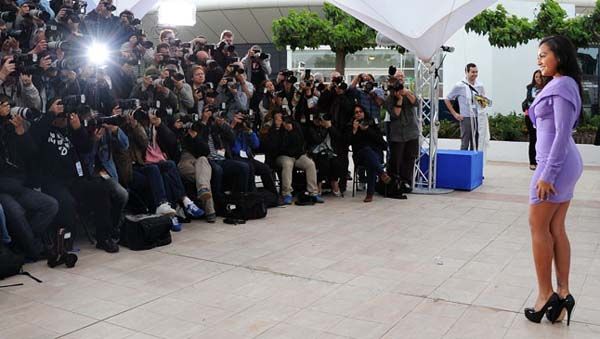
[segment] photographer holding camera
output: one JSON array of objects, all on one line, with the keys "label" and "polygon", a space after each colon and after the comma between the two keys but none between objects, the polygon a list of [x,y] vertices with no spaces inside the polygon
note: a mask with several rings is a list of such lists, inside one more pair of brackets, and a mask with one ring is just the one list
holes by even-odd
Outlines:
[{"label": "photographer holding camera", "polygon": [[238,56],[235,51],[235,47],[233,42],[234,36],[232,32],[228,30],[224,30],[220,36],[220,42],[214,46],[211,56],[222,69],[224,69],[229,65],[233,63],[238,61]]},{"label": "photographer holding camera", "polygon": [[364,202],[367,203],[372,202],[376,183],[377,177],[386,184],[392,180],[384,170],[383,163],[383,151],[387,150],[387,145],[376,123],[372,120],[366,117],[364,108],[357,103],[354,107],[354,117],[346,132],[346,137],[353,150],[353,159],[355,166],[362,166],[366,167],[367,177],[367,193]]},{"label": "photographer holding camera", "polygon": [[80,118],[74,110],[67,108],[70,112],[66,112],[61,99],[55,98],[49,104],[49,112],[42,116],[41,120],[32,126],[32,132],[40,148],[39,157],[41,186],[43,192],[55,198],[59,204],[59,212],[54,222],[72,231],[77,230],[77,211],[93,216],[90,220],[95,226],[97,243],[96,247],[110,253],[118,252],[119,248],[117,244],[111,237],[111,232],[114,228],[113,222],[121,213],[121,208],[112,204],[109,187],[104,181],[91,177],[83,163],[80,154],[92,152],[93,143],[87,131],[82,125]]},{"label": "photographer holding camera", "polygon": [[375,82],[373,77],[371,74],[361,73],[353,79],[352,83],[349,88],[350,94],[356,97],[357,102],[361,104],[365,109],[366,118],[373,119],[377,124],[379,120],[381,108],[384,102],[384,93],[383,89],[379,88]]},{"label": "photographer holding camera", "polygon": [[272,174],[272,169],[266,164],[255,159],[254,155],[260,146],[260,141],[257,135],[252,128],[252,122],[253,118],[249,114],[237,113],[234,117],[231,126],[235,134],[235,140],[232,147],[232,158],[236,160],[244,162],[248,164],[250,169],[249,178],[250,191],[256,191],[254,176],[256,175],[260,176],[264,188],[268,191],[273,193],[276,198],[278,194]]},{"label": "photographer holding camera", "polygon": [[12,113],[8,97],[0,94],[0,203],[4,209],[4,213],[8,222],[8,229],[0,230],[3,240],[12,238],[14,243],[21,248],[25,255],[30,260],[35,261],[41,257],[46,250],[43,241],[43,237],[47,231],[58,210],[58,203],[54,198],[29,188],[26,184],[29,178],[27,167],[33,164],[37,151],[37,147],[31,134],[26,128],[25,119],[34,118]]},{"label": "photographer holding camera", "polygon": [[113,0],[100,0],[96,8],[87,14],[83,20],[84,34],[92,37],[100,41],[109,41],[108,45],[119,46],[122,44],[122,36],[120,20],[119,18],[112,14],[117,8],[113,5]]},{"label": "photographer holding camera", "polygon": [[295,122],[291,116],[285,116],[280,112],[275,112],[273,119],[273,124],[270,128],[263,143],[267,159],[281,169],[281,192],[283,204],[289,205],[293,202],[292,191],[292,185],[293,169],[298,168],[304,170],[306,175],[307,190],[313,200],[318,203],[323,203],[324,201],[318,192],[316,167],[314,162],[306,155],[304,139],[300,126]]},{"label": "photographer holding camera", "polygon": [[123,221],[125,208],[129,197],[127,190],[119,184],[119,178],[113,156],[113,149],[117,152],[127,152],[129,148],[129,141],[126,135],[118,126],[122,121],[122,110],[117,105],[113,110],[112,121],[108,119],[100,120],[91,119],[91,121],[97,121],[91,130],[92,146],[91,152],[80,154],[88,173],[95,178],[99,178],[105,182],[108,187],[111,199],[111,204],[116,210],[120,210],[120,213],[113,213],[113,218],[111,235],[113,239],[119,239],[120,235],[120,227]]},{"label": "photographer holding camera", "polygon": [[270,55],[266,53],[263,53],[261,47],[257,45],[253,45],[248,51],[247,55],[241,60],[243,67],[246,71],[246,76],[248,80],[253,84],[255,88],[259,88],[260,85],[263,81],[268,80],[271,73]]},{"label": "photographer holding camera", "polygon": [[[26,70],[20,69],[24,66],[20,64],[15,64],[15,57],[13,56],[3,57],[0,67],[0,91],[9,97],[16,106],[32,108],[32,109],[41,110],[41,99],[38,90],[33,84],[32,77],[30,69]],[[22,73],[22,71],[26,71],[30,73]]]},{"label": "photographer holding camera", "polygon": [[404,73],[397,71],[396,76],[397,80],[390,88],[390,94],[385,102],[385,107],[390,117],[388,139],[390,153],[390,157],[388,165],[388,173],[397,178],[404,189],[410,190],[412,186],[415,160],[418,156],[420,131],[416,109],[417,99],[413,93],[404,87]]},{"label": "photographer holding camera", "polygon": [[230,122],[233,118],[234,114],[241,111],[245,111],[249,109],[249,100],[252,96],[254,91],[253,85],[245,79],[244,70],[240,63],[233,63],[226,68],[226,73],[220,82],[217,88],[217,104],[221,105],[225,104],[225,112],[224,117]]},{"label": "photographer holding camera", "polygon": [[333,195],[341,198],[342,194],[338,183],[346,176],[346,170],[342,161],[334,151],[339,148],[338,144],[343,141],[343,135],[332,123],[332,117],[328,114],[320,113],[311,115],[313,119],[307,130],[307,146],[311,157],[315,163],[317,169],[319,192],[322,192],[322,182],[327,181],[330,183]]}]

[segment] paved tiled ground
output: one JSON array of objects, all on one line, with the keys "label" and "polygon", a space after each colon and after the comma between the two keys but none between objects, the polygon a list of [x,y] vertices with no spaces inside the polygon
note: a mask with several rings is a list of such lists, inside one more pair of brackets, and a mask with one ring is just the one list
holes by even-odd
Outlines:
[{"label": "paved tiled ground", "polygon": [[572,291],[578,302],[571,326],[528,323],[521,314],[522,307],[533,303],[535,282],[527,222],[527,184],[531,173],[524,165],[493,163],[488,166],[486,184],[473,193],[457,192],[442,196],[411,195],[406,202],[377,198],[371,205],[362,204],[362,198],[327,199],[326,204],[312,207],[294,206],[270,210],[268,218],[239,226],[199,223],[186,225],[182,232],[174,235],[174,244],[157,250],[134,252],[123,249],[118,255],[111,255],[84,247],[78,265],[72,269],[49,269],[42,262],[26,268],[45,282],[38,284],[24,277],[12,278],[2,283],[24,282],[25,286],[0,290],[0,338],[157,338],[426,338],[600,338],[600,168],[586,168],[567,220],[573,248]]}]

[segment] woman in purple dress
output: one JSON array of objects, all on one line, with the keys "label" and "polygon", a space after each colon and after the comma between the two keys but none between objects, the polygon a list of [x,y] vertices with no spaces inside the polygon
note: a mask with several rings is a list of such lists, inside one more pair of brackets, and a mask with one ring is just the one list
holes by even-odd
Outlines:
[{"label": "woman in purple dress", "polygon": [[[525,309],[525,315],[529,320],[539,323],[544,315],[553,322],[562,320],[566,312],[568,317],[567,324],[571,323],[569,318],[576,302],[569,292],[570,245],[565,229],[565,220],[575,185],[582,173],[583,166],[580,154],[572,137],[572,130],[576,125],[582,111],[581,104],[581,72],[576,57],[576,49],[569,39],[561,36],[553,36],[541,40],[538,52],[538,64],[543,76],[553,78],[537,96],[529,108],[529,116],[537,130],[537,167],[530,184],[530,203],[529,218],[532,240],[532,246],[538,285],[538,296],[534,307]],[[554,291],[551,279],[553,259],[555,265],[557,281],[556,293]]]}]

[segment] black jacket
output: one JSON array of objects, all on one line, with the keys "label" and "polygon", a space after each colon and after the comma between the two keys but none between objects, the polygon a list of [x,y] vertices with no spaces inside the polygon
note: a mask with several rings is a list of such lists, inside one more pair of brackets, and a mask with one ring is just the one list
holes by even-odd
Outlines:
[{"label": "black jacket", "polygon": [[[208,149],[209,134],[212,138],[215,149],[225,149],[227,158],[231,158],[231,147],[235,140],[235,134],[231,127],[227,123],[223,123],[221,126],[217,125],[213,119],[211,118],[206,125],[201,123],[196,123],[193,127],[199,134],[197,138],[199,138],[206,144],[206,148]],[[196,150],[198,154],[204,153],[201,148],[197,148]],[[205,150],[205,154],[208,155],[209,151]]]},{"label": "black jacket", "polygon": [[326,127],[318,126],[311,122],[307,130],[307,138],[306,136],[307,149],[311,151],[317,146],[321,144],[326,138],[329,134],[331,141],[331,147],[334,152],[338,149],[339,143],[343,141],[343,136],[339,129],[332,125],[332,127],[327,129]]},{"label": "black jacket", "polygon": [[374,121],[369,121],[369,127],[365,130],[361,130],[360,126],[355,134],[353,132],[352,124],[350,123],[347,128],[346,133],[347,142],[352,146],[353,154],[355,154],[364,148],[369,147],[376,151],[383,151],[387,148],[387,144],[383,138],[380,130],[377,125],[372,122]]},{"label": "black jacket", "polygon": [[183,149],[191,154],[196,158],[209,155],[210,151],[207,141],[203,140],[199,134],[197,137],[193,138],[187,133],[182,140]]},{"label": "black jacket", "polygon": [[304,137],[301,128],[297,122],[293,122],[294,126],[293,131],[287,131],[283,126],[278,129],[273,125],[266,136],[263,143],[264,149],[269,162],[274,161],[277,157],[282,155],[297,158],[305,154],[304,143]]},{"label": "black jacket", "polygon": [[37,147],[31,134],[27,131],[22,135],[17,135],[12,124],[8,121],[8,117],[0,118],[0,177],[12,177],[20,179],[25,179],[27,166],[31,160],[35,158]]},{"label": "black jacket", "polygon": [[[535,98],[534,98],[533,94],[533,90],[535,87],[534,85],[530,84],[528,84],[526,90],[526,98],[522,103],[522,111],[524,112],[529,109],[530,106],[533,102]],[[538,92],[542,90],[540,89],[538,89]]]},{"label": "black jacket", "polygon": [[76,131],[69,128],[59,128],[51,125],[54,118],[51,112],[44,115],[40,121],[32,127],[32,133],[38,144],[39,150],[38,156],[39,162],[40,178],[42,182],[57,181],[64,183],[68,183],[77,178],[83,176],[88,175],[79,154],[88,153],[92,150],[93,143],[86,129],[82,127]]}]

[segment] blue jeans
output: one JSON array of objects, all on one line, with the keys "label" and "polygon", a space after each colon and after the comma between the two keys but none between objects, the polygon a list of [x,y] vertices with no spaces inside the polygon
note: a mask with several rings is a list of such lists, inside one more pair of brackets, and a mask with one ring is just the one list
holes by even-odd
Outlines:
[{"label": "blue jeans", "polygon": [[154,209],[162,203],[167,202],[173,204],[177,204],[185,195],[184,187],[179,172],[175,163],[169,160],[153,164],[148,164],[141,166],[135,166],[133,169],[133,179],[130,187],[137,192],[151,193],[152,199],[150,209]]},{"label": "blue jeans", "polygon": [[383,157],[382,152],[376,151],[370,147],[364,147],[354,154],[355,165],[359,165],[365,167],[367,172],[367,194],[374,194],[376,181],[378,176],[384,172],[382,163],[383,161]]},{"label": "blue jeans", "polygon": [[228,159],[224,160],[209,160],[212,170],[211,184],[213,192],[217,194],[223,194],[223,177],[231,178],[235,185],[235,189],[240,192],[248,192],[248,182],[250,175],[250,168],[249,164],[241,161]]}]

